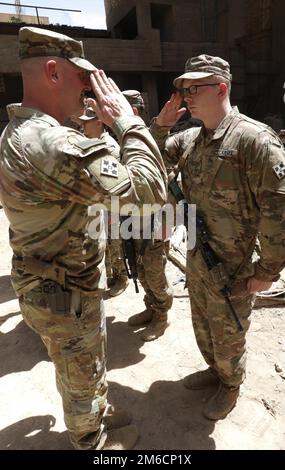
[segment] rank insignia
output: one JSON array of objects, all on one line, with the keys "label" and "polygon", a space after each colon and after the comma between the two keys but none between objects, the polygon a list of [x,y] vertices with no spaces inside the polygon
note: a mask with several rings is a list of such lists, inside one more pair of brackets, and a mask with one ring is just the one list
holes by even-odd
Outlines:
[{"label": "rank insignia", "polygon": [[101,174],[104,175],[111,176],[117,178],[118,178],[118,163],[114,161],[105,159],[103,159],[101,163]]},{"label": "rank insignia", "polygon": [[277,176],[280,181],[285,175],[285,165],[283,162],[277,165],[273,166],[273,170]]}]

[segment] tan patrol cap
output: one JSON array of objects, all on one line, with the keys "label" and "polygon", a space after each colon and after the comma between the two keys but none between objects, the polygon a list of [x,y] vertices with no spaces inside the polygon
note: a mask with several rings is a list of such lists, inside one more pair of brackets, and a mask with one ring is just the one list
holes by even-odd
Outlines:
[{"label": "tan patrol cap", "polygon": [[85,110],[84,114],[77,118],[80,120],[84,121],[88,121],[94,119],[98,119],[98,117],[93,108],[91,107],[87,107]]},{"label": "tan patrol cap", "polygon": [[20,59],[27,59],[33,57],[53,56],[65,58],[72,63],[82,69],[92,72],[96,67],[86,60],[84,56],[83,45],[82,41],[77,41],[65,35],[48,30],[34,27],[22,27],[19,31],[19,55]]},{"label": "tan patrol cap", "polygon": [[173,83],[176,88],[181,88],[183,80],[186,79],[196,80],[209,77],[213,75],[217,75],[221,76],[230,81],[232,80],[232,76],[230,72],[230,67],[228,62],[218,57],[203,54],[196,57],[191,58],[186,61],[184,74],[174,79]]}]

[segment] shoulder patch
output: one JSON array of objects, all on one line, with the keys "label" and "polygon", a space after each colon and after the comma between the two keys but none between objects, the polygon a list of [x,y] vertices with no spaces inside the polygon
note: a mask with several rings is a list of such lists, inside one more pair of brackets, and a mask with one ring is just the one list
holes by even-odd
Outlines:
[{"label": "shoulder patch", "polygon": [[87,169],[91,175],[100,186],[107,191],[111,193],[130,184],[130,178],[126,167],[119,162],[118,162],[116,158],[111,155],[109,156],[96,158],[87,164]]},{"label": "shoulder patch", "polygon": [[273,166],[273,170],[276,175],[277,176],[279,180],[283,179],[285,175],[285,165],[282,161],[280,164]]},{"label": "shoulder patch", "polygon": [[110,176],[117,178],[118,178],[119,174],[118,169],[118,162],[114,161],[113,160],[104,158],[101,162],[101,175],[105,175]]}]

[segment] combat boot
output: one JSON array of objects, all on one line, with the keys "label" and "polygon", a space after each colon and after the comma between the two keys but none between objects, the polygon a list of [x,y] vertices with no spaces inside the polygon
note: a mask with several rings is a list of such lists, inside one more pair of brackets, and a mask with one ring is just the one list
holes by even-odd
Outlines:
[{"label": "combat boot", "polygon": [[116,450],[116,451],[132,449],[136,443],[139,436],[138,431],[136,426],[132,425],[128,425],[120,428],[107,431],[107,437],[104,445],[102,450]]},{"label": "combat boot", "polygon": [[196,372],[187,376],[183,379],[183,384],[187,389],[194,390],[200,390],[208,387],[214,385],[218,385],[219,383],[219,379],[212,368],[208,368],[208,369],[201,371]]},{"label": "combat boot", "polygon": [[127,288],[129,283],[128,278],[127,276],[123,276],[121,275],[115,280],[114,284],[110,287],[109,291],[109,295],[112,297],[118,296],[119,295],[124,292],[126,288]]},{"label": "combat boot", "polygon": [[215,395],[211,397],[209,401],[206,404],[203,410],[203,415],[207,418],[211,420],[217,420],[225,418],[229,412],[233,409],[236,403],[237,399],[239,395],[239,387],[231,388],[228,387],[223,384],[220,384],[219,388]]},{"label": "combat boot", "polygon": [[103,421],[107,430],[115,429],[123,427],[128,425],[131,423],[132,417],[130,413],[124,410],[120,409],[115,409],[113,406],[109,405],[107,409],[107,411],[103,418]]},{"label": "combat boot", "polygon": [[131,326],[140,326],[150,322],[152,320],[153,316],[153,312],[150,308],[146,308],[145,310],[139,313],[132,316],[128,319],[128,324]]},{"label": "combat boot", "polygon": [[148,342],[148,341],[152,341],[158,338],[163,335],[166,329],[169,325],[168,321],[167,320],[167,314],[162,314],[160,315],[154,314],[152,319],[150,323],[141,334],[141,336],[142,340]]}]

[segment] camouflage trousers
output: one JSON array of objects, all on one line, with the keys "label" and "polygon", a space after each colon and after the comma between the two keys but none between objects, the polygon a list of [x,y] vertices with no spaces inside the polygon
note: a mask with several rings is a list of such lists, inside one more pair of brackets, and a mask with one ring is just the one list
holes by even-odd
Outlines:
[{"label": "camouflage trousers", "polygon": [[[173,301],[173,296],[172,289],[167,279],[165,271],[167,257],[167,253],[169,250],[169,243],[159,240],[155,240],[153,245],[150,240],[145,248],[144,252],[140,259],[138,259],[138,278],[145,291],[144,302],[147,308],[151,308],[155,313],[164,314],[171,308]],[[139,254],[143,240],[135,240],[137,254]]]},{"label": "camouflage trousers", "polygon": [[122,275],[127,276],[123,259],[122,250],[122,243],[120,239],[108,239],[106,246],[105,262],[107,277],[110,278],[112,277],[116,279]]},{"label": "camouflage trousers", "polygon": [[231,296],[230,299],[237,315],[243,328],[242,332],[239,331],[230,311],[222,295],[211,285],[204,283],[202,279],[198,279],[191,276],[187,282],[190,299],[193,326],[198,346],[207,364],[216,371],[220,379],[225,385],[234,387],[238,386],[243,382],[245,377],[246,357],[246,342],[245,337],[250,325],[250,316],[254,302],[255,296],[250,294]]},{"label": "camouflage trousers", "polygon": [[72,444],[77,449],[88,449],[101,448],[106,437],[103,427],[102,419],[107,403],[106,363],[106,329],[103,302],[100,294],[92,295],[76,292],[72,292],[70,315],[63,315],[52,313],[45,303],[39,287],[32,290],[20,298],[20,307],[25,323],[39,334],[47,349],[49,355],[55,366],[57,388],[62,398],[64,413],[64,418]]}]

